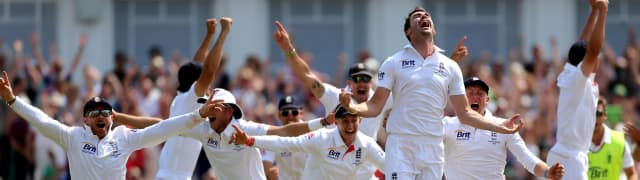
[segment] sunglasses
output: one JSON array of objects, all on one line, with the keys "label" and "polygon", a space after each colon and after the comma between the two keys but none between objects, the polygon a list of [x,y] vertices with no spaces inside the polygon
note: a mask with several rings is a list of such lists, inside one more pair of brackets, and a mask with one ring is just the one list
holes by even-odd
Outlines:
[{"label": "sunglasses", "polygon": [[286,110],[280,110],[280,115],[285,116],[290,116],[288,115],[297,116],[299,114],[299,110],[295,109],[290,109]]},{"label": "sunglasses", "polygon": [[110,117],[108,116],[112,115],[112,111],[110,110],[93,110],[86,113],[87,118],[88,117],[93,118],[100,116],[98,115],[102,115],[104,117]]},{"label": "sunglasses", "polygon": [[365,82],[363,83],[368,83],[370,82],[372,78],[368,76],[355,76],[351,77],[351,80],[356,83]]},{"label": "sunglasses", "polygon": [[596,116],[603,116],[604,115],[604,111],[596,111]]}]

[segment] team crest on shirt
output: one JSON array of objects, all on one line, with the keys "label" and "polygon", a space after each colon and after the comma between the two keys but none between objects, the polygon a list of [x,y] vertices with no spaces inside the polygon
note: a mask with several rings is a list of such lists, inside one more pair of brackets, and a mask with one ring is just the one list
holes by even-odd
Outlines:
[{"label": "team crest on shirt", "polygon": [[494,145],[499,143],[502,142],[498,140],[497,132],[491,132],[491,139],[487,142],[494,144]]},{"label": "team crest on shirt", "polygon": [[362,148],[358,148],[355,152],[355,162],[353,164],[357,166],[361,164],[362,162]]},{"label": "team crest on shirt", "polygon": [[440,62],[438,66],[438,68],[437,66],[434,72],[437,75],[441,75],[439,76],[447,77],[447,72],[443,62]]},{"label": "team crest on shirt", "polygon": [[106,144],[106,145],[108,149],[111,153],[110,157],[116,158],[122,154],[120,149],[115,141],[111,141]]},{"label": "team crest on shirt", "polygon": [[378,74],[378,80],[383,80],[385,75],[385,72],[380,71]]},{"label": "team crest on shirt", "polygon": [[282,157],[291,157],[292,156],[292,152],[281,152],[280,155]]},{"label": "team crest on shirt", "polygon": [[210,148],[215,148],[215,149],[219,148],[219,142],[218,140],[213,138],[214,137],[209,137],[207,141],[207,146],[212,147]]},{"label": "team crest on shirt", "polygon": [[97,147],[91,143],[89,142],[82,142],[83,145],[82,146],[81,151],[84,153],[88,154],[95,155],[97,151]]},{"label": "team crest on shirt", "polygon": [[415,60],[411,60],[406,59],[402,60],[401,61],[401,65],[402,69],[404,69],[414,67],[416,66],[416,64]]},{"label": "team crest on shirt", "polygon": [[455,131],[456,135],[456,140],[461,141],[465,141],[470,139],[471,133],[472,132],[465,131],[460,129]]}]

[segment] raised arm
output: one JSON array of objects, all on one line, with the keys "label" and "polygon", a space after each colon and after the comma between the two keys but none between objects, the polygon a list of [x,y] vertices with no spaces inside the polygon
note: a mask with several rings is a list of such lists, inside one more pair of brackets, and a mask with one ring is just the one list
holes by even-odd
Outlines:
[{"label": "raised arm", "polygon": [[48,116],[43,112],[35,107],[30,105],[18,98],[14,95],[11,87],[7,73],[3,70],[3,76],[0,80],[0,97],[21,117],[27,121],[46,137],[51,138],[55,142],[62,147],[66,149],[67,147],[67,142],[71,132],[71,128],[65,125],[64,125]]},{"label": "raised arm", "polygon": [[481,115],[471,109],[468,103],[467,97],[463,94],[461,95],[454,95],[450,96],[450,100],[454,108],[456,114],[459,118],[462,123],[470,125],[474,127],[487,130],[505,134],[511,134],[517,132],[524,124],[520,118],[518,114],[509,119],[502,124],[497,124],[485,118]]},{"label": "raised arm", "polygon": [[351,93],[347,92],[343,89],[341,89],[341,93],[339,97],[340,104],[344,107],[350,112],[358,115],[364,117],[375,117],[379,115],[382,111],[387,100],[391,92],[389,89],[382,87],[377,87],[372,97],[369,101],[354,105],[351,104]]},{"label": "raised arm", "polygon": [[192,60],[201,63],[203,62],[207,53],[209,46],[211,40],[214,34],[215,34],[217,21],[215,18],[211,18],[213,19],[207,19],[205,23],[207,30],[207,32],[204,37],[199,48],[197,50]]},{"label": "raised arm", "polygon": [[153,125],[162,121],[162,119],[154,117],[136,116],[131,115],[117,112],[113,111],[113,116],[114,122],[115,122],[119,124],[123,124],[131,127],[137,129],[142,129]]},{"label": "raised arm", "polygon": [[598,20],[598,13],[599,9],[600,8],[596,7],[596,3],[595,0],[590,0],[591,8],[591,12],[582,30],[579,39],[585,41],[589,41],[592,35],[596,21],[597,18]]},{"label": "raised arm", "polygon": [[269,126],[269,129],[267,131],[267,135],[288,136],[296,136],[304,134],[308,132],[316,130],[334,123],[335,121],[333,117],[333,113],[330,113],[327,117],[319,118],[311,120],[306,122],[296,123],[291,123],[284,126]]},{"label": "raised arm", "polygon": [[207,90],[209,86],[215,78],[215,74],[216,75],[219,68],[223,52],[224,45],[232,24],[232,19],[227,17],[222,17],[220,21],[221,21],[221,25],[222,29],[213,47],[207,56],[203,66],[203,70],[198,79],[195,83],[195,92],[198,97],[204,96],[205,91]]},{"label": "raised arm", "polygon": [[236,131],[233,135],[232,140],[230,143],[241,144],[249,146],[254,146],[265,149],[270,151],[279,152],[287,151],[292,152],[311,152],[313,149],[315,139],[320,138],[320,135],[316,135],[312,133],[295,137],[264,136],[250,136],[246,133],[241,130],[238,126],[232,125]]},{"label": "raised arm", "polygon": [[157,123],[153,125],[137,131],[132,131],[130,135],[131,139],[129,139],[132,144],[139,147],[148,147],[159,144],[160,142],[164,141],[170,137],[175,136],[183,132],[188,130],[202,122],[208,117],[214,114],[214,107],[219,106],[222,102],[222,100],[212,100],[213,94],[204,105],[199,109],[193,112],[178,116],[175,116]]},{"label": "raised arm", "polygon": [[581,69],[585,77],[588,77],[590,73],[595,72],[598,61],[598,56],[603,45],[604,38],[605,36],[605,32],[606,18],[608,10],[608,1],[604,0],[599,0],[595,2],[595,6],[598,8],[598,15],[596,23],[592,34],[588,42],[586,55],[583,63]]},{"label": "raised arm", "polygon": [[312,70],[306,62],[298,55],[287,31],[279,21],[276,21],[275,24],[277,28],[276,32],[274,34],[274,38],[276,42],[284,53],[288,63],[295,76],[302,81],[305,86],[310,89],[313,94],[317,99],[323,96],[325,89],[318,77],[313,74]]},{"label": "raised arm", "polygon": [[70,78],[66,80],[70,80],[71,75],[74,73],[82,58],[83,53],[86,46],[87,41],[87,37],[86,34],[82,34],[80,37],[78,50],[77,51],[72,61],[72,63],[70,69],[66,72],[65,77],[66,78]]},{"label": "raised arm", "polygon": [[30,35],[30,37],[33,53],[35,57],[37,64],[37,69],[44,73],[47,66],[42,53],[41,48],[40,39],[37,33],[36,32],[32,32]]}]

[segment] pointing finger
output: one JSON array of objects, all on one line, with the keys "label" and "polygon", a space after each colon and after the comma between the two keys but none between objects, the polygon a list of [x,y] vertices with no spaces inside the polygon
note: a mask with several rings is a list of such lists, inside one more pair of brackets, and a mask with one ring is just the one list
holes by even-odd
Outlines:
[{"label": "pointing finger", "polygon": [[286,32],[286,31],[282,24],[278,21],[276,21],[275,24],[279,31]]},{"label": "pointing finger", "polygon": [[467,36],[463,36],[461,40],[460,38],[460,40],[456,46],[456,49],[458,49],[462,47],[466,41],[467,40]]}]

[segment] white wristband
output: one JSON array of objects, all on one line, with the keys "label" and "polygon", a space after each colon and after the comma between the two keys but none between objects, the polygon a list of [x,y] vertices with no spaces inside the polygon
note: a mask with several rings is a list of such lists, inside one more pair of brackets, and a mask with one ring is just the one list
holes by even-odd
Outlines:
[{"label": "white wristband", "polygon": [[308,124],[308,128],[311,130],[309,131],[313,131],[323,128],[321,121],[324,118],[317,118],[312,120],[311,120],[307,122]]}]

